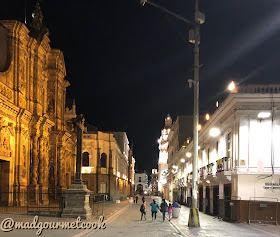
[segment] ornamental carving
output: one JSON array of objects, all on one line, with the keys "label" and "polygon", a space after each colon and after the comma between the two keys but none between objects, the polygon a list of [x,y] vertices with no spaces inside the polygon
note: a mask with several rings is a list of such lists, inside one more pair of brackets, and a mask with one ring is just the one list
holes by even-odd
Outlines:
[{"label": "ornamental carving", "polygon": [[0,118],[0,156],[10,157],[12,156],[11,143],[11,136],[13,136],[12,126],[3,120],[3,118]]},{"label": "ornamental carving", "polygon": [[24,68],[24,64],[23,60],[20,60],[19,65],[19,91],[24,94],[25,94],[25,89],[26,85],[25,78]]},{"label": "ornamental carving", "polygon": [[6,86],[2,83],[0,81],[0,93],[5,96],[8,100],[11,100],[12,98],[12,90]]},{"label": "ornamental carving", "polygon": [[271,109],[271,105],[267,104],[262,104],[264,105],[259,104],[257,105],[239,105],[237,108],[237,110],[258,110],[267,109]]}]

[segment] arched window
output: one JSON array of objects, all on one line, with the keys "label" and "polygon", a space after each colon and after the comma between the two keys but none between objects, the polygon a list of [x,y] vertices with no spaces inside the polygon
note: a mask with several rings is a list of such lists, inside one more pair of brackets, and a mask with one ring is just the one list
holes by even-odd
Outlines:
[{"label": "arched window", "polygon": [[107,157],[106,153],[102,153],[101,156],[101,166],[102,168],[106,168],[107,166]]},{"label": "arched window", "polygon": [[89,166],[89,153],[88,152],[84,152],[82,158],[82,166]]}]

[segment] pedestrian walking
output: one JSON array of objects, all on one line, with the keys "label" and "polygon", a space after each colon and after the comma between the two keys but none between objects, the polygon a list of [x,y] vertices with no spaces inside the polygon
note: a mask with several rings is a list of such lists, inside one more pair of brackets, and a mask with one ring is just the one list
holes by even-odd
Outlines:
[{"label": "pedestrian walking", "polygon": [[135,195],[133,197],[133,202],[135,205],[136,200]]},{"label": "pedestrian walking", "polygon": [[146,202],[144,201],[140,208],[141,216],[141,221],[143,218],[143,216],[146,221]]},{"label": "pedestrian walking", "polygon": [[136,201],[136,205],[138,201],[138,196],[136,195],[135,199]]},{"label": "pedestrian walking", "polygon": [[171,220],[172,216],[172,205],[173,204],[169,203],[168,210],[169,222]]},{"label": "pedestrian walking", "polygon": [[152,221],[155,220],[156,220],[156,215],[159,208],[159,206],[157,202],[156,202],[154,198],[152,203],[150,203],[152,215]]},{"label": "pedestrian walking", "polygon": [[165,200],[166,199],[162,199],[162,204],[161,202],[160,210],[163,216],[163,221],[165,221],[166,212],[168,212],[168,206]]},{"label": "pedestrian walking", "polygon": [[145,197],[143,195],[142,200],[144,204],[145,201]]}]

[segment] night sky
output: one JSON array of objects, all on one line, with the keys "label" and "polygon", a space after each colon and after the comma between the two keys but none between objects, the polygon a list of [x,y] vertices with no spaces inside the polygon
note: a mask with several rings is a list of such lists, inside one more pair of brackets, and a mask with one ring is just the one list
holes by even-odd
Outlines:
[{"label": "night sky", "polygon": [[[82,113],[88,122],[103,131],[126,131],[130,142],[133,146],[138,171],[146,170],[149,174],[151,168],[157,167],[158,155],[158,147],[157,140],[164,125],[164,118],[169,112],[174,119],[178,115],[193,114],[193,90],[188,88],[187,79],[193,79],[193,45],[188,43],[188,25],[172,17],[149,5],[141,6],[139,0],[105,1],[42,0],[41,7],[44,17],[44,23],[50,30],[51,47],[62,49],[65,58],[67,74],[66,78],[72,84],[67,90],[67,97],[76,100],[78,113]],[[215,100],[222,100],[227,95],[226,86],[232,80],[244,83],[279,83],[280,33],[280,0],[200,0],[200,11],[206,14],[206,21],[201,27],[200,62],[200,110],[202,114],[215,111]],[[0,19],[16,19],[24,21],[24,0],[1,0],[0,5]],[[154,0],[158,3],[191,20],[194,20],[194,0]],[[31,16],[36,1],[26,0],[28,21],[30,24]]]}]

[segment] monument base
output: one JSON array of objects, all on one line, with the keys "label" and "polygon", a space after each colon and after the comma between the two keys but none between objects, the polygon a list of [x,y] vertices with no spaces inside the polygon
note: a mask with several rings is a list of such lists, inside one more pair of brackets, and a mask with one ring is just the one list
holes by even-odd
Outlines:
[{"label": "monument base", "polygon": [[190,209],[189,218],[188,227],[200,227],[199,212],[200,211],[196,208],[192,208]]},{"label": "monument base", "polygon": [[80,216],[83,219],[91,219],[92,217],[92,209],[90,208],[89,201],[89,197],[92,192],[91,191],[87,189],[86,185],[85,185],[78,183],[74,183],[66,190],[64,194],[65,198],[65,206],[62,212],[62,213],[61,217],[70,218],[76,218]]}]

